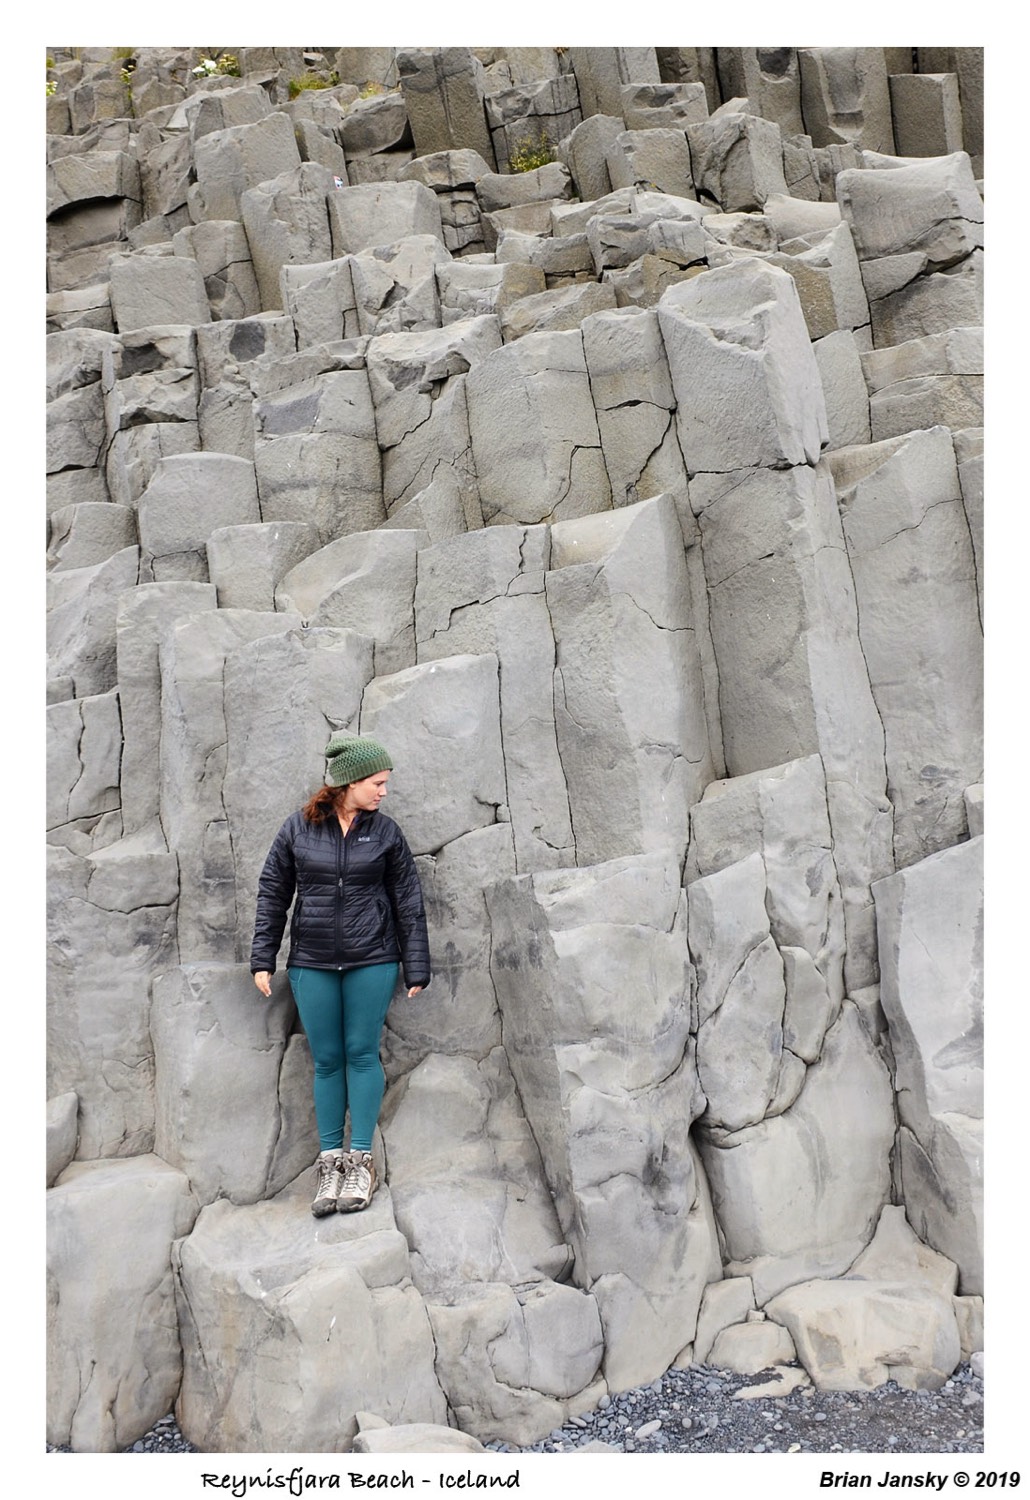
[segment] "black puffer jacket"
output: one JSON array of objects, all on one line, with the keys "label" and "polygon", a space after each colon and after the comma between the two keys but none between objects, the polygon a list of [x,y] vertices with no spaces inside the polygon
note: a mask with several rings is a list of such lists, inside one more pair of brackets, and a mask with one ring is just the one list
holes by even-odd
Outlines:
[{"label": "black puffer jacket", "polygon": [[398,825],[384,813],[363,811],[356,816],[345,839],[336,817],[310,824],[299,811],[286,820],[276,836],[260,876],[250,972],[274,972],[290,903],[296,897],[290,928],[289,966],[343,970],[377,963],[401,961],[407,988],[430,984],[428,935],[421,887],[411,852]]}]

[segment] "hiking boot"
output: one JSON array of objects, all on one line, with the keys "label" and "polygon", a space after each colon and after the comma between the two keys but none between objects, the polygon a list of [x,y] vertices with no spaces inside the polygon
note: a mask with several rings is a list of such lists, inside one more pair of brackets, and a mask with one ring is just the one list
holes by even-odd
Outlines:
[{"label": "hiking boot", "polygon": [[337,1207],[340,1212],[360,1211],[368,1207],[378,1184],[371,1153],[367,1151],[353,1151],[342,1157],[343,1182],[338,1196]]},{"label": "hiking boot", "polygon": [[337,1202],[344,1179],[343,1174],[344,1158],[338,1155],[322,1154],[316,1166],[317,1182],[315,1195],[311,1207],[312,1214],[316,1217],[322,1217],[335,1212],[337,1208]]}]

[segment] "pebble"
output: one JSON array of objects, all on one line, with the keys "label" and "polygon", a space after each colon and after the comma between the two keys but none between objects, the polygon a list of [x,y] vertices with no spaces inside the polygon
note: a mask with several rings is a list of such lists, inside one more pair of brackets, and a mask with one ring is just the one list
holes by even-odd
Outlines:
[{"label": "pebble", "polygon": [[[734,1391],[755,1384],[756,1377],[699,1366],[671,1369],[661,1378],[631,1392],[602,1397],[596,1410],[576,1417],[538,1442],[521,1450],[495,1440],[484,1445],[492,1452],[569,1452],[598,1441],[623,1452],[710,1453],[806,1452],[861,1453],[983,1453],[983,1431],[980,1425],[984,1381],[973,1365],[962,1365],[942,1389],[931,1392],[906,1391],[891,1382],[867,1392],[818,1392],[819,1409],[813,1409],[813,1387],[802,1387],[768,1404],[733,1399]],[[124,1452],[165,1454],[197,1451],[184,1437],[170,1414]],[[48,1445],[46,1451],[70,1451]]]}]

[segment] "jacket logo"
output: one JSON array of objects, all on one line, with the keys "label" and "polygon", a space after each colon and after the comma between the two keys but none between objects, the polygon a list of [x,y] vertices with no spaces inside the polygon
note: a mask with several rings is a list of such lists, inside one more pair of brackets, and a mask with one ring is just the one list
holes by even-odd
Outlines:
[{"label": "jacket logo", "polygon": [[357,842],[367,842],[371,841],[371,836],[358,836]]}]

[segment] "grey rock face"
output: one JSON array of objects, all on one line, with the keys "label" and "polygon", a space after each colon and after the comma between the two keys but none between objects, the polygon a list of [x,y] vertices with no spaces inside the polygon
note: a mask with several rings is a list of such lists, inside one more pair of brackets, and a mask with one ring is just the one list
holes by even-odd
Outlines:
[{"label": "grey rock face", "polygon": [[902,1174],[909,1215],[922,1239],[959,1265],[961,1292],[974,1295],[983,1291],[982,1211],[976,1189],[983,1151],[982,837],[973,837],[875,883],[877,921],[885,956],[880,992],[895,1048],[898,1088],[903,1090],[899,1135]]},{"label": "grey rock face", "polygon": [[[47,767],[51,1433],[80,1452],[131,1445],[173,1402],[187,1438],[202,1451],[473,1452],[494,1443],[530,1446],[613,1395],[694,1359],[747,1371],[795,1360],[792,1380],[825,1389],[937,1385],[983,1344],[981,960],[984,267],[981,49],[875,48],[280,48],[231,47],[242,76],[200,76],[202,48],[137,48],[128,86],[113,48],[53,49],[47,116]],[[434,982],[413,998],[398,984],[381,1040],[388,1089],[374,1144],[381,1186],[366,1213],[311,1220],[312,1060],[281,971],[266,1001],[247,973],[257,882],[276,830],[319,787],[334,730],[382,737],[394,761],[388,805],[414,849],[428,911]]]}]

